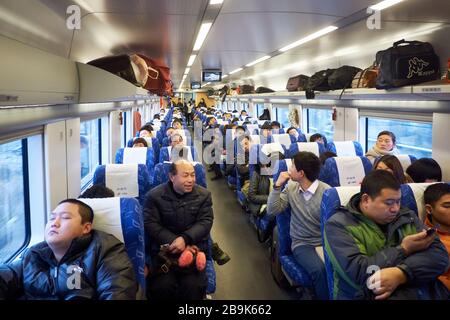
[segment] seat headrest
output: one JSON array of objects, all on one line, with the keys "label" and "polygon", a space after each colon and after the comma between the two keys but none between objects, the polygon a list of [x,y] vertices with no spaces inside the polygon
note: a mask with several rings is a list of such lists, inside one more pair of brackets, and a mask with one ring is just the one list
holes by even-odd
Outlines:
[{"label": "seat headrest", "polygon": [[91,207],[94,211],[94,215],[93,228],[113,235],[122,242],[124,243],[123,229],[121,220],[120,197],[115,197],[113,198],[102,198],[90,199],[80,198],[79,200],[85,203]]},{"label": "seat headrest", "polygon": [[424,192],[426,188],[435,183],[412,183],[408,184],[401,185],[401,189],[402,195],[401,202],[402,206],[408,207],[410,209],[416,212],[416,213],[421,220],[424,221],[426,214],[424,199]]},{"label": "seat headrest", "polygon": [[338,210],[340,206],[346,206],[352,196],[360,192],[360,186],[347,186],[345,187],[338,187],[332,188],[325,190],[322,198],[321,207],[321,228],[322,232],[327,220]]},{"label": "seat headrest", "polygon": [[407,171],[406,170],[411,164],[411,159],[409,155],[405,154],[401,154],[397,155],[394,155],[397,157],[401,164],[403,169],[403,171]]},{"label": "seat headrest", "polygon": [[335,141],[334,144],[336,151],[336,153],[338,157],[345,156],[354,156],[358,155],[356,153],[355,146],[353,142],[354,141]]},{"label": "seat headrest", "polygon": [[345,186],[360,185],[365,176],[365,172],[363,164],[361,158],[356,156],[352,157],[336,157],[331,159],[335,161],[339,177],[340,186]]},{"label": "seat headrest", "polygon": [[253,135],[254,131],[258,129],[259,128],[258,125],[252,124],[247,124],[246,127],[250,134]]},{"label": "seat headrest", "polygon": [[273,134],[272,137],[274,142],[280,143],[286,147],[287,148],[289,148],[292,142],[289,134]]},{"label": "seat headrest", "polygon": [[300,152],[303,151],[311,152],[315,154],[318,158],[320,155],[319,148],[319,144],[316,142],[297,142],[298,151]]},{"label": "seat headrest", "polygon": [[145,148],[124,148],[123,155],[123,164],[147,164],[147,157],[148,149],[144,147]]},{"label": "seat headrest", "polygon": [[[181,147],[177,146],[173,149],[170,145],[168,148],[167,146],[170,161],[175,161],[179,159],[184,159],[190,162],[194,162],[193,161],[192,151],[190,146],[183,146]],[[182,156],[180,155],[182,152]]]},{"label": "seat headrest", "polygon": [[251,144],[253,145],[258,144],[260,144],[260,136],[258,135],[250,135]]},{"label": "seat headrest", "polygon": [[109,164],[105,166],[105,185],[113,191],[117,197],[139,197],[138,174],[138,164]]},{"label": "seat headrest", "polygon": [[261,152],[267,156],[268,156],[272,153],[279,152],[283,154],[285,153],[285,152],[281,144],[282,143],[270,143],[262,145],[261,146]]}]

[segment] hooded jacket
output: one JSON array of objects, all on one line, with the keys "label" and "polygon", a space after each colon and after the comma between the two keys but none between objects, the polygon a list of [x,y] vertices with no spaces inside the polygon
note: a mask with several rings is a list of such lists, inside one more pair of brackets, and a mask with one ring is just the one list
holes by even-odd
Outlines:
[{"label": "hooded jacket", "polygon": [[89,234],[74,239],[66,253],[58,263],[51,249],[46,242],[39,243],[26,250],[21,258],[8,265],[0,266],[0,299],[17,299],[22,298],[34,300],[77,300],[81,299],[98,300],[135,300],[138,292],[138,285],[132,264],[127,254],[124,246],[118,239],[111,235],[97,230],[92,230]]},{"label": "hooded jacket", "polygon": [[371,290],[367,289],[366,282],[371,275],[370,271],[375,267],[381,269],[391,267],[398,267],[407,275],[407,283],[400,286],[391,295],[390,299],[448,299],[448,293],[445,287],[437,278],[447,270],[449,261],[447,252],[437,236],[429,247],[425,250],[405,256],[404,252],[400,245],[404,237],[417,233],[424,229],[423,224],[412,210],[402,207],[394,220],[385,227],[385,232],[373,221],[362,214],[359,208],[361,197],[358,193],[352,197],[347,206],[342,208],[327,221],[324,232],[324,246],[333,267],[333,278],[334,282],[333,299],[370,299],[375,298]]}]

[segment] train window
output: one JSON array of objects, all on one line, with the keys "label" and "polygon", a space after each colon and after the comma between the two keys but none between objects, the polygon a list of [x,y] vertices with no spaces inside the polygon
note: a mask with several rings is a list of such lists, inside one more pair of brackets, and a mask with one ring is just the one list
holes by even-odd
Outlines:
[{"label": "train window", "polygon": [[401,154],[407,154],[412,155],[418,158],[432,156],[432,123],[428,122],[419,122],[391,119],[364,117],[363,122],[366,126],[365,130],[366,134],[365,141],[366,151],[371,148],[376,142],[378,133],[385,130],[393,132],[396,136],[398,149]]},{"label": "train window", "polygon": [[307,127],[308,133],[319,133],[325,136],[328,141],[329,142],[333,140],[334,132],[334,126],[332,120],[332,109],[312,109],[308,108],[306,113],[307,119]]},{"label": "train window", "polygon": [[29,232],[27,232],[29,225],[29,215],[28,196],[27,139],[22,139],[0,145],[0,248],[0,264],[5,262],[16,255],[19,251],[27,245],[29,240]]},{"label": "train window", "polygon": [[92,120],[81,122],[80,127],[80,148],[81,170],[81,185],[82,189],[86,187],[91,181],[96,167],[101,164],[101,118]]},{"label": "train window", "polygon": [[275,113],[275,117],[276,121],[281,122],[279,123],[283,126],[281,127],[287,128],[290,126],[289,117],[289,110],[288,106],[278,106],[274,108]]},{"label": "train window", "polygon": [[243,102],[242,105],[242,110],[248,111],[249,104],[247,102]]},{"label": "train window", "polygon": [[122,118],[123,120],[121,128],[121,146],[125,148],[128,141],[132,136],[132,119],[131,110],[127,110],[129,111],[123,111],[122,114]]},{"label": "train window", "polygon": [[256,104],[257,113],[257,117],[261,116],[263,114],[264,108],[264,104],[257,103],[259,104]]}]

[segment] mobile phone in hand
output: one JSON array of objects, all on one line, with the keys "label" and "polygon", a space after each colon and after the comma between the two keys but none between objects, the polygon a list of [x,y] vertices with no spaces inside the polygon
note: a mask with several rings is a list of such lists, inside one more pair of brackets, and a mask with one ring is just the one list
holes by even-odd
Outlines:
[{"label": "mobile phone in hand", "polygon": [[436,232],[436,228],[433,227],[426,230],[427,237],[428,236],[429,236],[435,233]]}]

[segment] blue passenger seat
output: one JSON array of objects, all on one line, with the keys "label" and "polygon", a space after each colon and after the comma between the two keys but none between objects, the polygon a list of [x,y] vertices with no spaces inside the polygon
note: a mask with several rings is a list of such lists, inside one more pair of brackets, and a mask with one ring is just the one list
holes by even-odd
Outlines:
[{"label": "blue passenger seat", "polygon": [[146,283],[144,274],[145,262],[144,223],[143,225],[142,209],[138,201],[132,198],[117,198],[85,199],[79,199],[91,207],[94,212],[93,228],[113,235],[124,243],[128,255],[133,265],[137,280],[140,286],[140,290],[137,294],[137,299],[143,299],[145,296]]}]

